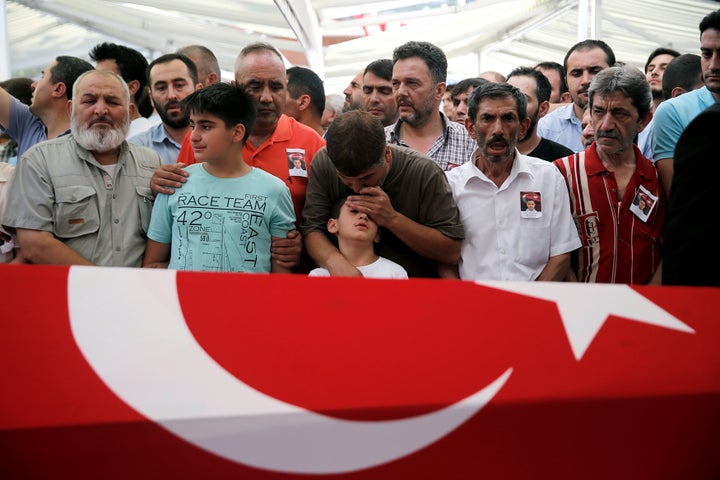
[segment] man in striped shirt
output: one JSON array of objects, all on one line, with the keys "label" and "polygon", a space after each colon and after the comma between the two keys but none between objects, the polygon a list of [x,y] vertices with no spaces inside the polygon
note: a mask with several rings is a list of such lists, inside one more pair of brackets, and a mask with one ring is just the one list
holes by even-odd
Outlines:
[{"label": "man in striped shirt", "polygon": [[572,271],[579,281],[590,282],[641,284],[660,282],[660,248],[664,231],[666,207],[657,173],[653,165],[632,142],[636,134],[646,126],[652,117],[652,96],[649,85],[640,71],[632,68],[614,67],[599,72],[589,87],[589,102],[595,141],[586,150],[555,161],[566,181],[570,195],[571,209],[580,233],[582,247],[573,256]]}]

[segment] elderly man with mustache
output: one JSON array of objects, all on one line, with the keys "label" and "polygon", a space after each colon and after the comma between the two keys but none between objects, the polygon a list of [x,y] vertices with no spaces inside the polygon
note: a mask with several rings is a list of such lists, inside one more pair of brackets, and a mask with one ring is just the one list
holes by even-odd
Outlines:
[{"label": "elderly man with mustache", "polygon": [[568,275],[571,252],[581,245],[570,211],[568,192],[560,172],[550,162],[521,154],[517,149],[518,139],[524,137],[529,127],[526,96],[518,89],[508,84],[488,83],[475,88],[468,102],[468,119],[466,126],[478,145],[469,162],[447,173],[448,178],[465,230],[458,267],[443,267],[440,274],[445,277],[478,280],[532,281],[536,280],[561,281]]},{"label": "elderly man with mustache", "polygon": [[74,84],[71,102],[67,105],[71,112],[71,134],[35,145],[23,155],[10,188],[4,225],[16,231],[24,258],[32,264],[73,264],[138,267],[142,264],[153,200],[150,183],[153,172],[161,163],[158,154],[147,148],[129,143],[125,140],[130,124],[130,94],[126,82],[115,73],[104,70],[91,70],[80,76]]},{"label": "elderly man with mustache", "polygon": [[[566,181],[570,193],[572,213],[578,226],[583,246],[572,259],[572,276],[583,282],[621,283],[636,284],[659,283],[661,276],[660,265],[666,206],[658,174],[651,161],[645,157],[633,142],[637,134],[646,127],[652,117],[652,95],[650,87],[643,74],[635,68],[612,67],[604,70],[595,77],[589,88],[589,106],[595,141],[586,150],[555,161]],[[646,212],[633,205],[640,197],[646,201],[648,207]]]}]

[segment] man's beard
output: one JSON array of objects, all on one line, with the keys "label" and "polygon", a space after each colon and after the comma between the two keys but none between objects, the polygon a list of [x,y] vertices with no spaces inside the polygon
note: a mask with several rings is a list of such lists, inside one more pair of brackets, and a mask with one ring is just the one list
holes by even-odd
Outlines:
[{"label": "man's beard", "polygon": [[74,111],[71,116],[71,131],[74,138],[79,145],[89,151],[96,151],[102,153],[112,150],[120,146],[126,138],[129,130],[130,121],[128,113],[121,127],[109,129],[105,128],[101,129],[92,129],[92,123],[98,120],[106,121],[108,124],[113,122],[105,117],[101,117],[92,121],[90,126],[86,127],[80,124]]},{"label": "man's beard", "polygon": [[531,137],[534,133],[538,121],[539,111],[540,110],[536,111],[534,115],[530,116],[529,115],[530,120],[530,124],[524,136],[518,140],[520,143],[525,141]]},{"label": "man's beard", "polygon": [[162,123],[172,128],[184,128],[188,126],[190,120],[189,113],[183,110],[182,116],[175,118],[170,117],[167,112],[169,106],[179,106],[181,105],[179,101],[170,101],[161,108],[156,108],[157,113],[161,119]]}]

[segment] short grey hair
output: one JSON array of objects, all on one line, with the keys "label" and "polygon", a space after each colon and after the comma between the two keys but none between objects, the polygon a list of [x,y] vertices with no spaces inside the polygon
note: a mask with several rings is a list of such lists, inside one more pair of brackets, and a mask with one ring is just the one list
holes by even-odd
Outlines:
[{"label": "short grey hair", "polygon": [[644,74],[637,68],[624,66],[620,67],[617,66],[604,69],[598,73],[592,81],[588,91],[589,97],[589,103],[592,108],[594,98],[596,94],[603,95],[608,95],[619,91],[631,100],[631,102],[636,108],[640,117],[651,111],[652,105],[652,92]]},{"label": "short grey hair", "polygon": [[90,75],[98,75],[111,77],[116,79],[121,86],[125,97],[125,101],[129,109],[130,99],[130,94],[129,89],[124,79],[119,75],[111,71],[107,70],[97,70],[93,69],[85,72],[79,76],[76,80],[73,85],[72,91],[72,95],[73,99],[77,99],[78,90],[81,80]]}]

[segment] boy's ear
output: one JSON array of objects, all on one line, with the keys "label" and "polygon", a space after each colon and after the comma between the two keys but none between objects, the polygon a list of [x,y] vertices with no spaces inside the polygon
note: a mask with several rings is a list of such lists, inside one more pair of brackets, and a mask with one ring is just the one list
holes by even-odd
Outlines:
[{"label": "boy's ear", "polygon": [[378,244],[380,241],[381,236],[381,232],[380,229],[378,229],[374,239],[374,243]]},{"label": "boy's ear", "polygon": [[233,141],[240,142],[242,142],[245,134],[245,127],[243,124],[239,123],[233,127]]},{"label": "boy's ear", "polygon": [[336,234],[338,233],[337,219],[330,218],[328,221],[327,225],[327,229],[329,233]]}]

